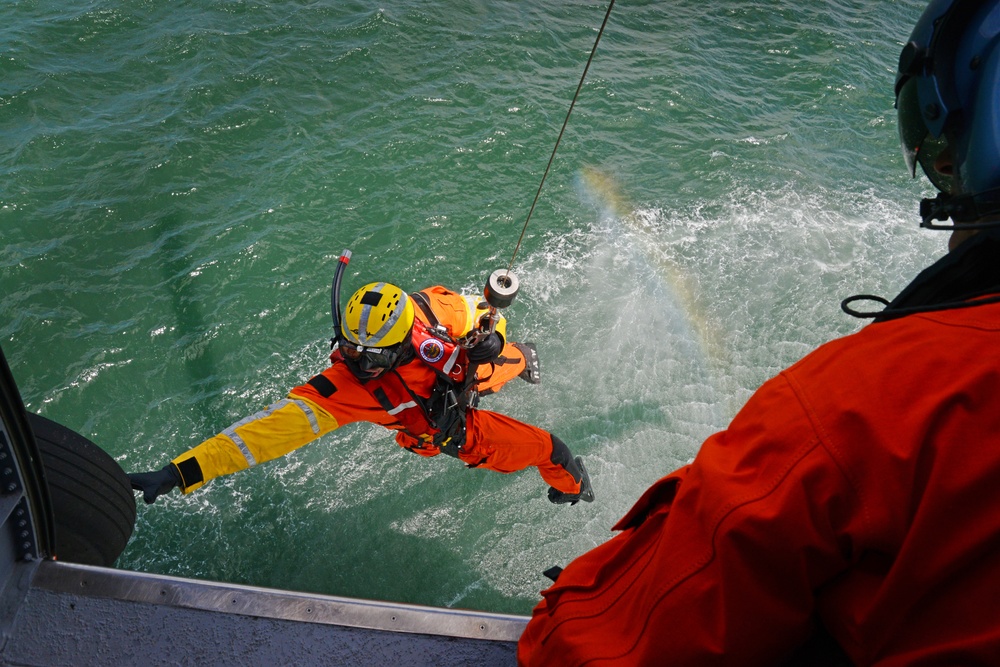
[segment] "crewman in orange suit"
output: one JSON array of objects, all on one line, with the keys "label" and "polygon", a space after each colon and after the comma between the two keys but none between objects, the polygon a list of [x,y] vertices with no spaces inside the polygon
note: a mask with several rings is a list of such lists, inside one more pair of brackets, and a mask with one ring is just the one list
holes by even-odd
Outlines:
[{"label": "crewman in orange suit", "polygon": [[919,165],[940,194],[921,203],[922,227],[952,230],[948,253],[920,275],[883,309],[862,314],[876,320],[854,334],[827,343],[761,386],[725,430],[707,439],[692,463],[654,483],[615,527],[616,536],[572,561],[543,594],[519,642],[518,664],[524,667],[726,666],[841,667],[1000,665],[1000,246],[1000,0],[932,0],[901,52],[895,88],[901,144],[911,175]]},{"label": "crewman in orange suit", "polygon": [[538,383],[538,358],[533,344],[506,343],[506,322],[503,316],[487,335],[474,336],[484,321],[486,306],[481,297],[464,297],[439,285],[409,295],[395,285],[378,281],[362,287],[348,300],[327,369],[291,391],[288,397],[241,421],[172,460],[160,471],[129,474],[134,489],[141,490],[146,504],[176,487],[189,494],[217,476],[230,474],[286,454],[341,426],[360,421],[378,423],[395,432],[398,445],[427,458],[443,452],[461,460],[468,466],[508,473],[534,466],[549,486],[548,499],[554,503],[593,502],[594,494],[580,456],[575,458],[562,440],[537,427],[476,407],[479,397],[495,392],[515,377]]}]

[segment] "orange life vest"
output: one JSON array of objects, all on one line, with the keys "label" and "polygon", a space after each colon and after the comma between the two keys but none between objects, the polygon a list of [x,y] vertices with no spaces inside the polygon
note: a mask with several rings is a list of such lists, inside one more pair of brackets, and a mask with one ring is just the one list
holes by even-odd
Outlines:
[{"label": "orange life vest", "polygon": [[[458,406],[456,395],[462,392],[468,369],[467,351],[455,341],[455,337],[464,333],[440,322],[433,306],[440,305],[437,292],[431,288],[411,295],[416,305],[418,315],[411,333],[412,360],[375,378],[365,381],[362,386],[399,425],[398,429],[421,442],[436,441],[444,438],[435,438],[445,430],[452,436],[456,420],[462,416],[453,412]],[[407,367],[412,364],[421,364],[432,369],[438,378],[429,397],[419,395],[406,383]]]}]

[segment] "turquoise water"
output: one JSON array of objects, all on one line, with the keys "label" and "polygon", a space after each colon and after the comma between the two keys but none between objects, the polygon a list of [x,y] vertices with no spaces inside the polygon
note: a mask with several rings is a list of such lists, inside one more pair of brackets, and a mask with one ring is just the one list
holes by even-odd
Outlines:
[{"label": "turquoise water", "polygon": [[[279,460],[140,509],[136,531],[118,567],[332,594],[527,614],[546,583],[540,572],[608,539],[610,527],[651,482],[692,458],[704,437],[723,427],[759,384],[822,342],[861,326],[838,311],[840,299],[860,291],[891,296],[944,249],[945,237],[917,230],[916,202],[925,186],[908,178],[899,153],[891,93],[897,53],[923,5],[919,0],[691,1],[617,3],[514,264],[523,289],[508,313],[513,338],[537,342],[545,377],[539,387],[517,382],[483,404],[554,431],[587,461],[599,501],[571,508],[551,506],[534,470],[505,476],[409,455],[376,426],[352,425]],[[338,252],[353,249],[344,292],[380,278],[414,289],[437,283],[477,292],[492,271],[507,265],[607,6],[591,2],[327,2],[34,0],[4,2],[0,12],[0,340],[29,408],[90,436],[129,470],[149,470],[264,405],[324,367],[330,327],[329,286]]]}]

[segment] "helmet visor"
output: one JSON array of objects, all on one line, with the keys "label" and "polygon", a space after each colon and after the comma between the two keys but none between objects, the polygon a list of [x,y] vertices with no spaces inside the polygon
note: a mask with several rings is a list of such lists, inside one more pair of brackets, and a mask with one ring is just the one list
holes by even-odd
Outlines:
[{"label": "helmet visor", "polygon": [[949,145],[944,135],[935,138],[926,125],[920,106],[918,90],[918,78],[912,77],[902,87],[897,98],[898,126],[902,151],[907,167],[912,176],[916,176],[916,167],[918,163],[927,177],[938,190],[949,193],[954,193],[955,180],[952,173],[941,173],[935,167],[937,160]]}]

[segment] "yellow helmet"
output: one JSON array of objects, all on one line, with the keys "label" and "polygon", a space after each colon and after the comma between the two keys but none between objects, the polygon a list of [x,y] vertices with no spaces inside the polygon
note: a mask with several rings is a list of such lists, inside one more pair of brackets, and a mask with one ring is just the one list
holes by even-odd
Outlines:
[{"label": "yellow helmet", "polygon": [[356,345],[371,348],[384,348],[396,345],[406,340],[414,322],[414,307],[407,294],[397,286],[383,282],[375,282],[367,285],[356,291],[348,301],[342,321],[342,332],[348,341]]}]

